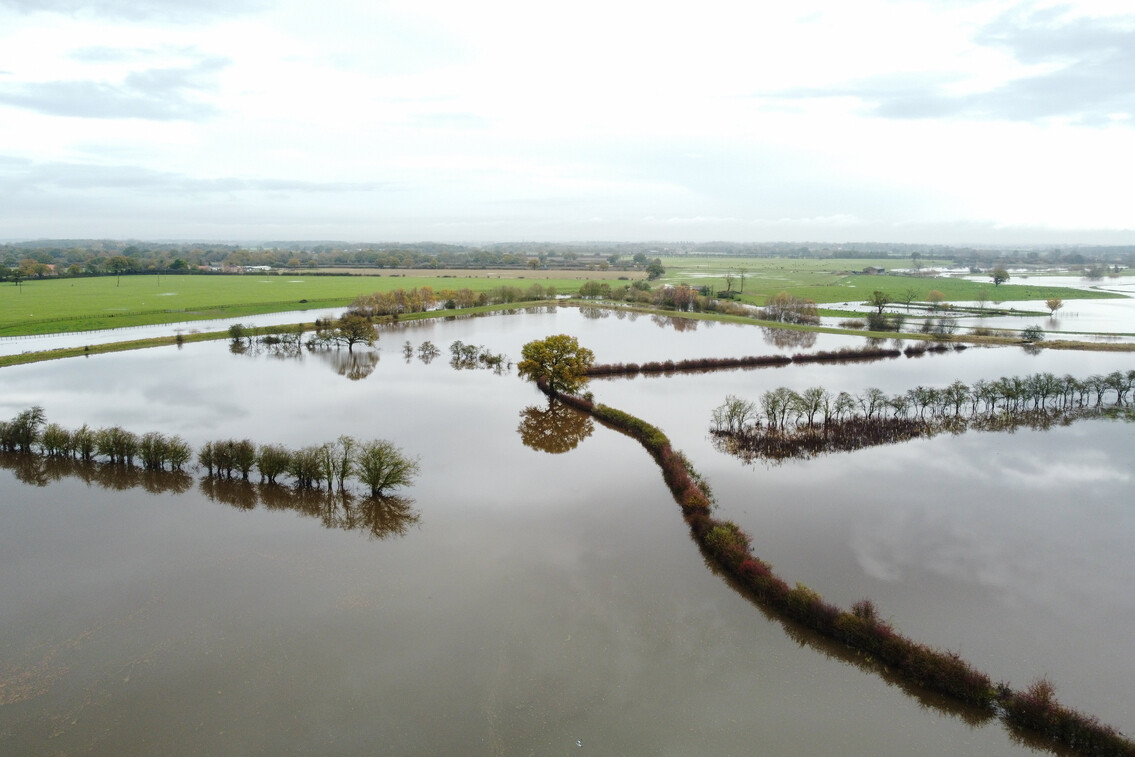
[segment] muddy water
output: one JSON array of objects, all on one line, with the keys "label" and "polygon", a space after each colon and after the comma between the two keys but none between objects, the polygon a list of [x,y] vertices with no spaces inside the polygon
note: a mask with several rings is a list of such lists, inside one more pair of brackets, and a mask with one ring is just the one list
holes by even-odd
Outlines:
[{"label": "muddy water", "polygon": [[[218,343],[3,369],[0,418],[38,401],[54,422],[180,433],[192,442],[240,436],[298,446],[347,435],[390,438],[421,459],[422,475],[386,528],[357,527],[361,502],[280,500],[251,487],[134,481],[88,471],[0,469],[0,608],[0,751],[6,754],[299,754],[828,754],[1025,754],[1001,729],[923,700],[764,616],[704,567],[651,460],[624,436],[550,411],[535,390],[509,375],[402,359],[402,340],[477,343],[517,359],[523,342],[552,333],[574,333],[605,362],[777,352],[756,329],[718,325],[684,332],[646,317],[591,319],[565,309],[551,313],[428,324],[386,333],[377,359],[354,381],[337,361],[232,354]],[[592,383],[596,397],[659,423],[714,481],[723,514],[744,523],[783,574],[843,603],[868,595],[909,635],[958,649],[998,677],[1050,673],[1065,699],[1131,731],[1130,661],[1120,647],[1133,612],[1113,586],[1132,574],[1130,515],[1116,494],[1133,469],[1129,426],[1082,424],[1052,435],[962,437],[759,471],[719,454],[704,439],[710,410],[725,395],[792,383],[860,388],[1034,371],[1053,360],[1006,349],[855,366],[820,366]],[[1121,362],[1113,356],[1071,356],[1059,372],[1101,372]],[[1025,462],[1046,451],[1063,451],[1065,474]],[[1007,496],[1040,474],[1029,496]],[[1067,497],[1060,475],[1083,495]],[[816,349],[842,345],[821,335]]]}]

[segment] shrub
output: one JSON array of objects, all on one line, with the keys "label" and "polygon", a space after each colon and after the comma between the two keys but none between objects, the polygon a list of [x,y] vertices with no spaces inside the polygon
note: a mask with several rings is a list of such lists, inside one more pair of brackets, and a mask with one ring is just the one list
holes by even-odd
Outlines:
[{"label": "shrub", "polygon": [[72,446],[76,455],[81,459],[85,461],[90,461],[94,455],[96,450],[96,434],[85,424],[72,433]]},{"label": "shrub", "polygon": [[887,316],[881,313],[873,313],[867,315],[867,324],[868,330],[881,332],[891,330],[891,324]]},{"label": "shrub", "polygon": [[97,430],[95,434],[95,446],[98,454],[107,456],[112,463],[132,465],[138,450],[139,442],[137,435],[116,426]]},{"label": "shrub", "polygon": [[840,614],[839,610],[833,606],[825,603],[819,594],[802,583],[797,583],[795,587],[789,590],[785,598],[786,608],[790,615],[813,629],[829,635],[833,632]]},{"label": "shrub", "polygon": [[292,453],[289,460],[288,471],[295,479],[297,487],[302,489],[319,488],[319,484],[322,479],[322,469],[320,464],[321,452],[320,448],[315,446],[308,446]]},{"label": "shrub", "polygon": [[275,483],[278,476],[288,471],[291,459],[291,453],[281,445],[263,445],[259,448],[256,460],[256,464],[262,479],[270,483]]},{"label": "shrub", "polygon": [[139,444],[139,454],[144,468],[151,470],[161,469],[164,465],[166,459],[167,441],[163,435],[157,432],[149,432],[142,435]]},{"label": "shrub", "polygon": [[382,496],[387,490],[411,484],[420,469],[418,461],[408,457],[391,442],[384,440],[375,440],[361,444],[355,459],[358,478],[370,488],[372,497]]},{"label": "shrub", "polygon": [[231,440],[227,443],[229,447],[232,464],[234,468],[240,471],[243,480],[247,480],[251,469],[254,467],[256,459],[256,446],[249,440],[246,439],[237,441]]},{"label": "shrub", "polygon": [[0,447],[9,451],[31,452],[35,444],[39,442],[41,434],[41,430],[45,420],[45,414],[43,408],[37,405],[21,412],[8,423],[0,423]]},{"label": "shrub", "polygon": [[206,469],[208,476],[212,477],[216,463],[216,456],[213,442],[207,442],[199,448],[197,455],[197,460],[198,464]]},{"label": "shrub", "polygon": [[713,526],[704,537],[704,544],[713,553],[720,556],[734,557],[737,549],[747,552],[752,539],[734,523],[727,521]]},{"label": "shrub", "polygon": [[212,447],[214,464],[217,470],[217,476],[223,475],[226,478],[231,478],[234,467],[234,462],[232,444],[230,440],[221,440],[213,443]]},{"label": "shrub", "polygon": [[172,470],[179,470],[192,459],[192,449],[188,443],[181,437],[176,435],[166,439],[166,459]]},{"label": "shrub", "polygon": [[49,423],[44,429],[40,442],[43,453],[50,456],[70,455],[72,448],[72,434],[57,423]]}]

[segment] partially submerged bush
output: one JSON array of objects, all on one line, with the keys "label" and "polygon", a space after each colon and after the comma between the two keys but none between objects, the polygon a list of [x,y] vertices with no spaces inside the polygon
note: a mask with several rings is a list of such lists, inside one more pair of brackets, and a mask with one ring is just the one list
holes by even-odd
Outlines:
[{"label": "partially submerged bush", "polygon": [[391,442],[384,440],[375,440],[360,445],[356,459],[358,478],[370,489],[372,497],[380,497],[390,490],[410,485],[420,469],[419,461],[406,456]]}]

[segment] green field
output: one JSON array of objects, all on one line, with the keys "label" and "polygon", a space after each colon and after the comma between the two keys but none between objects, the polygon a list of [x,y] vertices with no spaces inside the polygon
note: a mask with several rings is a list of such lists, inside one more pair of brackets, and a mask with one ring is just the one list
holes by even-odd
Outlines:
[{"label": "green field", "polygon": [[147,275],[122,277],[119,284],[115,277],[30,280],[18,287],[11,284],[0,285],[0,336],[70,332],[216,318],[237,317],[272,312],[332,307],[348,305],[357,295],[403,288],[431,287],[435,290],[466,288],[479,292],[505,286],[524,288],[536,284],[555,287],[559,293],[577,292],[582,281],[568,278],[463,278],[455,276],[412,277],[394,276],[370,277],[348,276],[241,276]]},{"label": "green field", "polygon": [[[401,288],[432,287],[435,291],[463,288],[484,291],[505,285],[524,288],[536,283],[563,293],[578,292],[582,275],[604,279],[618,286],[617,278],[638,273],[565,271],[560,279],[539,276],[554,272],[482,272],[474,278],[462,270],[425,276],[422,271],[385,272],[380,276],[230,275],[221,276],[155,275],[33,280],[20,285],[0,284],[0,336],[70,332],[217,318],[242,317],[271,312],[346,306],[358,295]],[[875,290],[885,291],[895,302],[905,302],[907,290],[914,290],[914,302],[924,302],[932,288],[942,292],[946,302],[976,301],[984,294],[989,303],[1045,300],[1051,296],[1067,300],[1120,296],[1099,291],[1039,286],[1035,277],[994,287],[991,282],[892,275],[855,274],[868,266],[883,268],[906,265],[894,259],[827,259],[676,257],[662,260],[667,272],[656,285],[685,283],[724,291],[727,272],[746,271],[741,301],[762,306],[768,297],[783,291],[823,304],[867,301]],[[734,291],[742,285],[736,276]]]},{"label": "green field", "polygon": [[[907,262],[894,259],[877,259],[699,258],[675,257],[662,260],[667,271],[663,279],[666,283],[708,286],[715,291],[726,290],[726,272],[734,272],[733,290],[737,291],[741,284],[738,273],[743,267],[746,271],[741,301],[763,306],[765,299],[782,291],[823,304],[867,301],[875,290],[883,291],[896,302],[905,302],[907,290],[914,290],[914,302],[925,302],[930,290],[942,291],[946,302],[977,301],[983,292],[990,303],[1003,302],[1040,301],[1056,296],[1064,300],[1121,297],[1116,294],[1092,290],[1038,286],[1031,277],[1028,284],[1005,283],[995,288],[991,281],[971,281],[957,278],[892,275],[863,275],[858,272],[869,266],[886,269],[905,266]],[[924,267],[932,267],[934,261],[924,261]]]}]

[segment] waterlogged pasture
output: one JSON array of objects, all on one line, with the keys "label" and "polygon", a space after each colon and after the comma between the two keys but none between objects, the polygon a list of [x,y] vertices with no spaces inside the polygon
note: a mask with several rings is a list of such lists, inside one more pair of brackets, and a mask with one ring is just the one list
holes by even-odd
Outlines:
[{"label": "waterlogged pasture", "polygon": [[[333,501],[299,510],[192,484],[187,490],[110,488],[69,476],[23,484],[9,465],[0,468],[0,607],[0,750],[7,754],[295,753],[630,754],[1028,754],[996,723],[981,724],[859,668],[825,643],[769,620],[706,567],[652,461],[635,442],[597,424],[542,417],[548,401],[514,376],[450,368],[446,348],[456,339],[518,358],[523,343],[555,333],[572,333],[603,362],[794,352],[810,347],[773,345],[759,328],[702,323],[678,330],[666,319],[558,311],[410,324],[384,331],[377,359],[350,381],[342,360],[232,353],[220,342],[7,368],[0,372],[0,418],[41,403],[53,422],[179,433],[194,444],[227,436],[299,446],[345,435],[392,438],[423,465],[403,527],[383,536],[341,527]],[[897,389],[1045,370],[1078,375],[1131,367],[1128,355],[1027,353],[1013,349],[982,349],[866,364],[816,365],[591,382],[596,398],[658,424],[712,482],[722,515],[751,530],[760,556],[842,605],[867,595],[908,636],[958,650],[984,670],[1018,684],[1047,673],[1063,702],[1135,732],[1129,689],[1135,667],[1125,644],[1135,613],[1124,579],[1134,572],[1135,515],[1127,502],[1134,462],[1129,425],[1090,421],[1052,432],[948,437],[770,468],[751,467],[714,450],[707,436],[710,412],[728,392],[754,397],[774,386]],[[401,344],[430,340],[444,351],[433,363],[403,359]],[[815,335],[815,350],[855,344],[849,337]],[[560,431],[557,455],[524,445],[556,438]]]},{"label": "waterlogged pasture", "polygon": [[[960,336],[979,328],[1017,331],[1035,325],[1043,329],[1049,339],[1128,342],[1135,333],[1135,281],[1128,277],[1095,281],[1073,276],[1021,276],[1011,279],[1015,286],[1052,286],[1096,295],[1107,294],[1110,299],[1065,299],[1062,307],[1052,314],[1043,299],[1001,299],[1006,291],[976,277],[920,280],[927,286],[937,286],[938,281],[952,282],[972,281],[982,284],[987,297],[985,302],[947,297],[947,302],[963,310],[951,309],[929,314],[920,308],[910,310],[900,302],[891,303],[886,310],[892,313],[909,313],[916,316],[948,317],[956,320]],[[874,309],[864,301],[846,301],[830,305],[839,309],[867,313]],[[824,318],[825,325],[835,325],[847,318],[842,316]],[[917,322],[908,319],[905,328],[907,332],[917,330]],[[1010,311],[1008,315],[995,314],[996,309]]]}]

